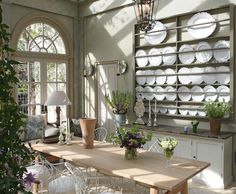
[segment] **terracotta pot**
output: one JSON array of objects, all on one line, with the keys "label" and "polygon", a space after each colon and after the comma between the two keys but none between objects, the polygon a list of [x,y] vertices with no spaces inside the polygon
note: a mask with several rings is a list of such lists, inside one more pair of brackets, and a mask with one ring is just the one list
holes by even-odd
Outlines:
[{"label": "terracotta pot", "polygon": [[89,149],[93,148],[94,146],[93,142],[94,138],[94,131],[96,123],[96,119],[94,118],[83,118],[79,119],[80,124],[82,133],[82,137],[83,143],[84,148]]},{"label": "terracotta pot", "polygon": [[210,124],[210,129],[212,134],[215,135],[219,135],[220,134],[221,124],[221,118],[209,118]]}]

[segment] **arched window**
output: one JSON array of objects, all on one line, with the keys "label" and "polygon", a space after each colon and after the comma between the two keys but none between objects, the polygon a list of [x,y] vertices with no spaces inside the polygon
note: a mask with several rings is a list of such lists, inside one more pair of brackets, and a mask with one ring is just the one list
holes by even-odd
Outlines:
[{"label": "arched window", "polygon": [[[50,94],[56,90],[61,90],[67,93],[68,83],[68,66],[69,60],[68,53],[65,42],[62,35],[55,26],[44,21],[38,22],[30,23],[19,33],[16,44],[16,59],[22,62],[22,64],[18,65],[18,72],[20,83],[17,89],[17,96],[23,112],[27,114],[41,114],[43,105]],[[48,107],[48,118],[49,122],[54,122],[56,118],[55,111],[55,107]],[[66,107],[61,107],[62,110],[61,115],[62,120],[66,118]]]}]

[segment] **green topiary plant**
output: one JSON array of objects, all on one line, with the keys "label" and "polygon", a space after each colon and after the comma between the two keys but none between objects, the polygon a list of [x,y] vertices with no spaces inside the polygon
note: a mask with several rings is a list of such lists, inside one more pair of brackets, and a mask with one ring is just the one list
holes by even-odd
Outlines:
[{"label": "green topiary plant", "polygon": [[213,118],[221,118],[230,113],[231,112],[230,109],[230,104],[226,102],[218,102],[208,101],[210,102],[206,102],[204,106],[204,110],[205,110],[208,116],[208,117]]},{"label": "green topiary plant", "polygon": [[129,93],[122,92],[118,91],[113,91],[112,93],[111,100],[109,96],[110,95],[105,95],[105,100],[107,104],[114,114],[125,114],[130,105],[132,99],[132,95]]},{"label": "green topiary plant", "polygon": [[13,88],[18,82],[14,65],[19,64],[19,62],[10,59],[13,51],[9,46],[9,40],[8,26],[2,22],[2,9],[0,4],[0,92],[0,140],[1,138],[0,145],[0,194],[7,194],[32,193],[25,191],[25,183],[28,183],[34,180],[32,174],[27,174],[25,166],[27,165],[32,158],[32,154],[29,150],[21,141],[19,137],[20,130],[24,125],[23,118],[23,114],[21,113],[18,105],[15,101],[13,97]]}]

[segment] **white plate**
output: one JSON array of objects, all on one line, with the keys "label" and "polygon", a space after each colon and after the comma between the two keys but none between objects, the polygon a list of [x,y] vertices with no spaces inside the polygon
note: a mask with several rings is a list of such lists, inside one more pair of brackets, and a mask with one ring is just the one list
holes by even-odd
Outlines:
[{"label": "white plate", "polygon": [[176,91],[176,89],[171,86],[167,86],[165,89],[165,93],[166,99],[170,101],[174,101],[175,100],[177,96]]},{"label": "white plate", "polygon": [[[213,55],[213,54],[212,50],[206,50],[208,49],[212,49],[212,47],[206,42],[199,42],[197,45],[195,50],[197,51],[196,54],[197,61],[201,63],[206,63],[210,61]],[[205,50],[203,51],[200,50]]]},{"label": "white plate", "polygon": [[203,89],[205,93],[205,101],[215,101],[217,99],[218,95],[216,90],[213,86],[209,85],[208,85],[203,88]]},{"label": "white plate", "polygon": [[[161,53],[158,49],[154,48],[152,48],[148,53],[149,57],[148,57],[150,65],[151,66],[159,66],[162,62],[162,57]],[[152,56],[152,57],[149,55],[159,55],[157,56]]]},{"label": "white plate", "polygon": [[162,53],[163,53],[163,61],[164,65],[173,65],[176,61],[176,50],[172,47],[165,47]]},{"label": "white plate", "polygon": [[[153,45],[155,44],[159,44],[159,43],[163,42],[166,37],[167,33],[166,28],[161,22],[157,21],[156,21],[153,29],[148,32],[152,32],[154,33],[149,33],[145,34],[145,36],[144,37],[147,42]],[[164,31],[154,32],[155,31],[159,31],[157,30],[162,30]]]},{"label": "white plate", "polygon": [[220,40],[216,42],[213,48],[215,49],[222,48],[227,48],[225,49],[215,50],[213,51],[214,57],[218,62],[225,62],[229,60],[230,58],[229,41],[221,40]]},{"label": "white plate", "polygon": [[137,72],[136,70],[136,75],[142,75],[140,76],[136,76],[136,82],[140,85],[144,85],[146,82],[146,71],[144,71],[138,70]]},{"label": "white plate", "polygon": [[[203,74],[203,75],[202,77],[204,82],[208,84],[214,84],[216,81],[216,75],[214,74]],[[215,73],[216,71],[217,70],[213,67],[205,67],[204,69],[204,73],[209,73],[207,72],[211,73]]]},{"label": "white plate", "polygon": [[201,116],[206,116],[206,112],[203,110],[198,110],[198,115]]},{"label": "white plate", "polygon": [[160,106],[158,109],[160,112],[160,113],[164,114],[167,113],[167,108],[163,107]]},{"label": "white plate", "polygon": [[[203,80],[201,72],[202,74],[204,71],[204,69],[203,68],[195,67],[190,70],[192,75],[190,76],[191,78],[192,84],[201,84]],[[192,74],[197,74],[195,75]]]},{"label": "white plate", "polygon": [[156,79],[156,83],[160,85],[163,85],[166,81],[166,76],[164,71],[159,69],[155,71]]},{"label": "white plate", "polygon": [[[189,64],[193,63],[194,59],[195,59],[195,55],[194,50],[190,45],[186,44],[185,44],[181,46],[179,50],[179,58],[181,63],[185,64]],[[180,53],[182,52],[188,52],[186,53]]]},{"label": "white plate", "polygon": [[223,102],[223,101],[228,102],[230,101],[230,89],[226,86],[222,86],[224,85],[220,86],[217,88],[218,96],[218,101]]},{"label": "white plate", "polygon": [[[216,27],[216,23],[211,23],[205,24],[203,23],[211,22],[215,22],[215,18],[213,16],[206,12],[201,12],[192,16],[189,20],[187,24],[189,27],[188,26],[188,31],[193,37],[198,39],[201,38],[205,38],[209,36],[214,32]],[[190,26],[196,24],[201,24],[203,25]]]},{"label": "white plate", "polygon": [[181,101],[188,101],[192,98],[191,97],[190,89],[185,86],[181,86],[178,90],[178,96]]},{"label": "white plate", "polygon": [[155,70],[147,70],[146,73],[146,75],[154,75],[152,76],[147,76],[146,79],[146,83],[150,85],[153,85],[154,84],[156,80],[155,75]]},{"label": "white plate", "polygon": [[[221,67],[216,67],[216,73],[217,71],[216,78],[217,82],[221,84],[228,84],[230,81],[230,68],[225,66],[219,66]],[[227,73],[220,73],[222,72],[229,72]]]},{"label": "white plate", "polygon": [[178,72],[178,74],[187,74],[185,75],[178,75],[178,80],[181,82],[179,83],[185,84],[189,84],[191,81],[189,74],[190,74],[190,69],[188,68],[182,67],[184,68],[180,68]]},{"label": "white plate", "polygon": [[181,105],[179,108],[179,113],[182,115],[187,115],[188,114],[188,110],[186,106],[187,105]]},{"label": "white plate", "polygon": [[138,100],[139,95],[140,96],[143,98],[141,99],[145,98],[143,96],[143,89],[145,89],[141,86],[137,86],[135,89],[136,93],[136,97]]},{"label": "white plate", "polygon": [[195,108],[195,106],[192,106],[190,107],[194,109],[189,109],[188,112],[190,116],[196,116],[198,112]]},{"label": "white plate", "polygon": [[136,62],[139,67],[144,67],[148,64],[148,60],[146,52],[143,50],[138,50],[136,53],[136,57],[145,56],[141,58],[136,58]]},{"label": "white plate", "polygon": [[147,86],[145,87],[144,87],[143,91],[144,93],[143,94],[145,99],[148,100],[152,100],[154,98],[153,89],[151,87]]},{"label": "white plate", "polygon": [[176,74],[174,70],[169,68],[165,70],[165,73],[167,78],[166,83],[168,84],[172,84],[176,83],[177,77],[175,74]]},{"label": "white plate", "polygon": [[198,102],[204,101],[202,100],[205,98],[205,94],[202,92],[204,92],[202,88],[199,86],[193,86],[191,89],[192,97],[193,101]]},{"label": "white plate", "polygon": [[177,113],[177,109],[175,108],[173,107],[175,106],[171,107],[172,106],[168,107],[168,113],[174,115],[172,114],[176,114]]},{"label": "white plate", "polygon": [[157,86],[153,88],[154,96],[156,100],[160,101],[164,100],[165,96],[164,89],[162,87],[158,86]]}]

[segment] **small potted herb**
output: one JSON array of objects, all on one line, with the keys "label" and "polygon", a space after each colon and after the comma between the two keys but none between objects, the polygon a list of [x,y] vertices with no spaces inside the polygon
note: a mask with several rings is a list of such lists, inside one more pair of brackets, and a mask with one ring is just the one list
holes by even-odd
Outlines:
[{"label": "small potted herb", "polygon": [[210,127],[211,133],[215,135],[219,135],[220,134],[221,124],[221,120],[224,116],[228,115],[231,111],[231,107],[229,103],[227,102],[218,102],[208,101],[210,102],[206,102],[204,106],[204,110],[205,110],[209,118],[210,123]]}]

